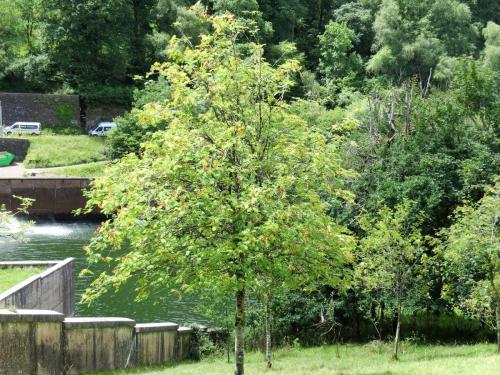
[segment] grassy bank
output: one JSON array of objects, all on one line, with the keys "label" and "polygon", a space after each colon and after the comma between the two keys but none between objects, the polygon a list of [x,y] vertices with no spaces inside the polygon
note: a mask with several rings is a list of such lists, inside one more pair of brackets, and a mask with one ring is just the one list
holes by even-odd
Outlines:
[{"label": "grassy bank", "polygon": [[62,168],[58,168],[55,170],[46,170],[48,171],[41,174],[43,175],[53,175],[69,177],[84,177],[91,178],[98,177],[102,176],[107,164],[106,162],[97,162],[81,165],[73,166]]},{"label": "grassy bank", "polygon": [[104,139],[97,137],[91,137],[84,135],[43,135],[35,137],[29,137],[30,145],[24,164],[26,168],[41,168],[65,166],[88,163],[99,161],[106,160]]},{"label": "grassy bank", "polygon": [[24,268],[16,268],[0,269],[0,293],[4,292],[14,286],[30,277],[39,274],[45,270],[41,268],[29,267]]},{"label": "grassy bank", "polygon": [[[350,374],[380,375],[384,374],[403,375],[425,375],[429,374],[450,375],[462,374],[473,375],[495,375],[500,373],[500,355],[495,354],[495,345],[484,344],[461,346],[427,346],[403,343],[400,362],[390,360],[390,344],[376,345],[372,344],[362,345],[344,345],[337,347],[331,346],[306,349],[296,349],[280,350],[274,354],[274,364],[271,370],[266,369],[262,354],[256,353],[250,353],[246,358],[247,363],[246,374],[251,375],[311,375]],[[162,368],[150,369],[140,369],[100,373],[108,375],[134,374],[157,375],[206,375],[233,374],[232,364],[227,364],[221,357],[196,363],[180,364]]]}]

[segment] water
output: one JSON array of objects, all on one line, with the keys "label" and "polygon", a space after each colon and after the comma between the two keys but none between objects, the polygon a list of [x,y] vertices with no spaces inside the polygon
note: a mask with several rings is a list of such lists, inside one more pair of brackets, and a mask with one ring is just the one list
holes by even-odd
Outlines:
[{"label": "water", "polygon": [[[74,268],[75,278],[75,300],[78,302],[82,293],[92,280],[92,277],[77,277],[81,270],[88,267],[83,248],[89,241],[98,225],[94,222],[59,222],[47,220],[38,220],[27,236],[28,242],[0,241],[0,260],[5,261],[30,260],[59,260],[71,257],[75,258]],[[151,302],[134,302],[134,290],[132,285],[125,287],[117,293],[108,293],[97,302],[89,307],[85,305],[77,304],[76,316],[103,316],[128,317],[141,323],[148,322],[170,321],[178,323],[189,323],[193,322],[208,323],[196,310],[197,299],[193,297],[185,297],[181,300],[172,298],[156,305]],[[20,223],[15,223],[9,228],[14,231]]]}]

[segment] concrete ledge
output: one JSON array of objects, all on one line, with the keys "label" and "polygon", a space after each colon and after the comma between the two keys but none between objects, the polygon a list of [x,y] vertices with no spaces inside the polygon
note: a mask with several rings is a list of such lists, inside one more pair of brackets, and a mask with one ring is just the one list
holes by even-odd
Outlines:
[{"label": "concrete ledge", "polygon": [[136,333],[151,332],[176,331],[179,327],[179,325],[174,323],[167,322],[163,323],[155,323],[137,324],[135,327]]},{"label": "concrete ledge", "polygon": [[0,261],[0,269],[11,268],[15,268],[36,267],[48,267],[53,266],[59,263],[59,261],[14,261],[6,262],[2,261],[1,263]]},{"label": "concrete ledge", "polygon": [[106,328],[125,327],[129,326],[131,327],[135,326],[136,322],[134,320],[126,318],[104,317],[98,317],[96,318],[68,318],[64,319],[65,329],[76,329],[99,328]]},{"label": "concrete ledge", "polygon": [[180,334],[191,334],[193,333],[193,329],[188,327],[179,327],[177,331],[179,335]]},{"label": "concrete ledge", "polygon": [[64,319],[64,315],[60,313],[54,311],[46,310],[27,310],[23,309],[12,311],[4,309],[0,309],[0,323],[11,322],[62,322]]}]

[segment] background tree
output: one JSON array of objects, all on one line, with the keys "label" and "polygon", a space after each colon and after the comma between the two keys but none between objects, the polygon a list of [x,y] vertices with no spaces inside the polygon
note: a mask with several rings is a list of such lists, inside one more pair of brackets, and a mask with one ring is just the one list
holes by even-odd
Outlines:
[{"label": "background tree", "polygon": [[[146,145],[142,157],[128,156],[109,169],[104,177],[94,181],[88,208],[96,205],[113,218],[104,223],[88,250],[90,261],[103,261],[111,266],[110,271],[98,277],[84,299],[89,302],[110,287],[116,287],[131,279],[138,281],[138,297],[145,297],[156,291],[165,293],[173,289],[182,293],[206,288],[232,295],[235,301],[236,375],[244,374],[244,350],[245,304],[249,294],[262,279],[281,280],[282,288],[299,289],[305,277],[336,287],[343,286],[345,268],[350,259],[347,247],[349,238],[344,229],[328,216],[328,200],[350,196],[342,188],[343,178],[350,174],[339,165],[337,142],[290,112],[283,97],[294,83],[293,78],[299,69],[297,62],[287,61],[274,68],[264,60],[262,46],[253,43],[237,44],[238,39],[249,40],[248,30],[231,15],[209,17],[214,33],[201,36],[201,43],[194,48],[176,38],[172,39],[169,52],[170,61],[154,67],[170,84],[171,99],[161,105],[151,105],[143,122],[156,123],[162,118],[170,123],[166,130],[157,132]],[[130,250],[123,254],[119,251],[124,241],[130,244]],[[110,248],[118,251],[109,253]]]},{"label": "background tree", "polygon": [[418,215],[412,209],[411,202],[407,201],[392,210],[386,207],[380,210],[376,216],[365,216],[361,221],[361,226],[366,234],[361,240],[357,254],[357,266],[355,270],[357,283],[361,286],[363,293],[376,293],[379,301],[383,301],[388,311],[394,311],[396,326],[394,340],[393,358],[397,360],[399,347],[401,319],[403,312],[410,313],[415,310],[418,300],[425,296],[427,291],[422,281],[424,270],[421,265],[424,256],[423,239],[418,229]]},{"label": "background tree", "polygon": [[493,22],[488,22],[487,26],[483,30],[483,34],[485,39],[484,60],[485,65],[496,72],[500,72],[500,25]]},{"label": "background tree", "polygon": [[447,239],[445,245],[445,259],[447,267],[448,283],[445,293],[465,313],[480,319],[496,329],[497,337],[498,352],[500,353],[500,229],[499,218],[500,196],[500,184],[497,179],[496,184],[487,190],[486,194],[476,205],[467,205],[458,209],[455,217],[456,221],[447,232]]},{"label": "background tree", "polygon": [[82,93],[93,89],[97,86],[126,84],[129,79],[129,69],[132,59],[132,49],[133,31],[131,27],[134,23],[134,10],[131,3],[125,0],[87,0],[81,1],[43,0],[45,31],[45,43],[51,63],[55,65],[67,84]]},{"label": "background tree", "polygon": [[369,61],[367,68],[370,72],[382,73],[397,81],[417,75],[424,79],[429,75],[430,70],[435,68],[442,56],[459,56],[472,54],[475,48],[474,39],[476,32],[471,23],[471,12],[467,5],[455,0],[427,0],[421,1],[383,0],[374,22],[375,40],[374,46],[377,52]]}]

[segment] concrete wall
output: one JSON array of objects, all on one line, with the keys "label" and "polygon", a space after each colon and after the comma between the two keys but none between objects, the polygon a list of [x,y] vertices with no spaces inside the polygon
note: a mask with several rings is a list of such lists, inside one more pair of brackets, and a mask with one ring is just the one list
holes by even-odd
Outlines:
[{"label": "concrete wall", "polygon": [[179,326],[174,323],[152,323],[150,324],[137,324],[135,328],[136,334],[136,339],[137,355],[136,360],[138,365],[143,366],[150,365],[154,365],[171,362],[178,359],[177,351],[177,333]]},{"label": "concrete wall", "polygon": [[122,318],[68,318],[64,320],[65,345],[66,361],[65,366],[67,374],[78,374],[93,371],[98,371],[131,367],[134,363],[134,329],[135,323],[133,320]]},{"label": "concrete wall", "polygon": [[5,138],[0,138],[0,151],[7,151],[15,155],[15,162],[21,162],[25,159],[29,146],[29,141],[25,139]]},{"label": "concrete wall", "polygon": [[54,127],[79,126],[80,106],[80,101],[78,95],[56,95],[25,93],[0,93],[0,100],[2,103],[3,125],[11,125],[15,122],[23,121],[26,122],[42,122],[42,128],[49,126]]},{"label": "concrete wall", "polygon": [[63,334],[62,327],[63,315],[52,311],[32,310],[18,310],[14,312],[6,310],[0,310],[0,374],[11,375],[11,374],[28,375],[34,374],[41,375],[59,375],[63,373],[63,353],[61,349],[61,345]]},{"label": "concrete wall", "polygon": [[77,374],[105,370],[128,368],[145,365],[162,364],[186,359],[191,352],[191,339],[193,332],[190,328],[180,327],[172,323],[135,324],[133,320],[122,318],[63,318],[62,314],[48,311],[32,310],[20,310],[14,311],[0,310],[0,374],[50,375],[61,374]]},{"label": "concrete wall", "polygon": [[19,206],[19,200],[13,197],[14,195],[27,198],[31,198],[35,200],[29,211],[30,214],[35,215],[71,216],[74,210],[85,207],[86,199],[83,194],[83,190],[88,188],[91,180],[82,178],[0,178],[0,205],[4,204],[8,210],[16,210]]},{"label": "concrete wall", "polygon": [[25,267],[48,267],[48,269],[42,273],[29,278],[23,282],[6,291],[0,295],[0,308],[5,308],[14,307],[20,309],[31,309],[52,310],[63,314],[67,316],[73,316],[74,312],[74,296],[73,273],[73,257],[60,262],[0,262],[0,268]]}]

